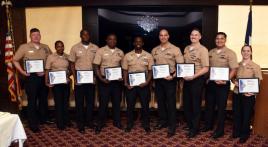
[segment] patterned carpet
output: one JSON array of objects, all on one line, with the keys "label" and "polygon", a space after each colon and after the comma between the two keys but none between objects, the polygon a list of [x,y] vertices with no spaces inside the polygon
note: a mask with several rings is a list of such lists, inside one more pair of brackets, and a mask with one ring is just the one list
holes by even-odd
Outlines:
[{"label": "patterned carpet", "polygon": [[[27,147],[66,147],[75,147],[79,146],[84,147],[107,147],[111,146],[122,147],[136,147],[140,146],[145,147],[152,147],[156,146],[161,147],[166,147],[170,146],[175,147],[212,147],[216,146],[221,147],[228,147],[232,146],[236,147],[243,146],[251,147],[255,146],[262,147],[268,147],[268,139],[257,135],[251,135],[250,139],[244,144],[239,144],[237,139],[231,139],[230,136],[232,132],[232,121],[226,121],[225,136],[217,140],[209,139],[211,132],[203,133],[199,134],[195,139],[189,139],[185,136],[187,132],[182,129],[184,125],[181,120],[177,128],[175,137],[170,138],[166,138],[167,129],[157,130],[153,130],[150,134],[146,134],[144,130],[140,126],[140,125],[136,120],[136,124],[134,128],[130,133],[126,133],[122,130],[118,129],[112,126],[112,121],[108,121],[106,126],[99,135],[95,135],[94,130],[87,128],[85,134],[80,134],[75,127],[69,128],[63,131],[58,130],[55,124],[41,126],[41,133],[33,133],[26,127],[26,131],[28,138],[24,145]],[[123,122],[125,125],[125,120]]]}]

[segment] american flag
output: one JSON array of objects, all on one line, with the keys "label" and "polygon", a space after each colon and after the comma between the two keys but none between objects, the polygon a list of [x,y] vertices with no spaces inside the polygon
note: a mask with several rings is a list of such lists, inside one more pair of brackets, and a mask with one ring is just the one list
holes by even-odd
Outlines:
[{"label": "american flag", "polygon": [[13,102],[16,102],[17,100],[16,82],[16,74],[15,69],[12,63],[13,56],[14,54],[13,47],[13,43],[12,38],[10,33],[7,33],[6,37],[5,46],[5,63],[7,67],[8,79],[8,90],[10,94],[12,103]]}]

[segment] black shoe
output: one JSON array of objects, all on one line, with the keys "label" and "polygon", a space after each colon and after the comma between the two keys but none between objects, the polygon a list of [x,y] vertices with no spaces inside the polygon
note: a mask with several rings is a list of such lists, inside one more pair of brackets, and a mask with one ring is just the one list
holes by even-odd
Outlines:
[{"label": "black shoe", "polygon": [[190,131],[190,128],[188,126],[184,126],[183,129],[185,131]]},{"label": "black shoe", "polygon": [[168,132],[167,137],[168,138],[170,138],[174,136],[175,134],[175,132]]},{"label": "black shoe", "polygon": [[84,128],[80,128],[78,131],[82,134],[86,133],[85,132],[85,129]]},{"label": "black shoe", "polygon": [[51,120],[44,120],[46,121],[41,121],[40,124],[49,124],[47,125],[52,124],[55,122]]},{"label": "black shoe", "polygon": [[239,139],[239,143],[245,143],[248,139],[248,137],[243,137]]},{"label": "black shoe", "polygon": [[167,127],[167,125],[163,124],[157,124],[154,128],[158,130],[160,130]]},{"label": "black shoe", "polygon": [[223,133],[214,132],[211,137],[214,139],[216,139],[221,137],[225,134]]},{"label": "black shoe", "polygon": [[207,132],[212,130],[212,128],[208,127],[203,127],[202,129],[201,127],[201,132]]},{"label": "black shoe", "polygon": [[37,127],[35,128],[30,128],[33,133],[38,133],[42,131]]},{"label": "black shoe", "polygon": [[65,126],[69,127],[73,127],[73,123],[71,122],[69,122],[65,124],[67,125]]},{"label": "black shoe", "polygon": [[131,132],[132,127],[127,126],[129,127],[125,128],[125,132]]},{"label": "black shoe", "polygon": [[113,123],[113,126],[121,130],[123,129],[122,125],[119,123]]},{"label": "black shoe", "polygon": [[93,129],[97,126],[96,125],[92,123],[90,123],[86,124],[87,127],[91,129]]},{"label": "black shoe", "polygon": [[63,126],[58,126],[58,129],[61,130],[65,130],[65,127]]},{"label": "black shoe", "polygon": [[240,135],[236,134],[232,134],[231,138],[235,139],[240,137]]},{"label": "black shoe", "polygon": [[146,133],[150,133],[151,131],[150,127],[145,127],[144,129]]},{"label": "black shoe", "polygon": [[102,129],[102,127],[101,126],[97,126],[95,129],[95,134],[100,134],[100,133]]},{"label": "black shoe", "polygon": [[187,135],[188,138],[193,138],[199,133],[192,131],[190,131]]}]

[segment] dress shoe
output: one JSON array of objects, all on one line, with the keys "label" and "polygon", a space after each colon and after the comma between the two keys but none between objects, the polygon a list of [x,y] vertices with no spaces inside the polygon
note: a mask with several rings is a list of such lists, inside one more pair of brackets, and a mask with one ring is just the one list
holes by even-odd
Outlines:
[{"label": "dress shoe", "polygon": [[67,125],[65,126],[69,127],[73,127],[73,123],[71,122],[69,122],[65,124]]},{"label": "dress shoe", "polygon": [[132,127],[128,126],[129,127],[125,128],[125,132],[131,132]]},{"label": "dress shoe", "polygon": [[144,129],[146,133],[150,133],[151,131],[150,127],[145,127]]},{"label": "dress shoe", "polygon": [[163,124],[157,124],[154,128],[158,130],[160,130],[167,127],[167,125]]},{"label": "dress shoe", "polygon": [[175,132],[168,132],[167,134],[167,138],[170,138],[174,136],[175,134]]},{"label": "dress shoe", "polygon": [[248,139],[248,137],[242,137],[239,139],[239,143],[245,143]]},{"label": "dress shoe", "polygon": [[188,138],[194,138],[198,133],[195,131],[190,131],[187,135]]},{"label": "dress shoe", "polygon": [[210,136],[214,139],[216,139],[222,137],[224,134],[225,133],[221,133],[215,132]]},{"label": "dress shoe", "polygon": [[184,126],[183,129],[183,130],[188,131],[190,131],[190,128],[188,126]]},{"label": "dress shoe", "polygon": [[102,130],[102,126],[97,126],[95,129],[95,134],[100,134],[101,130]]},{"label": "dress shoe", "polygon": [[232,134],[231,138],[235,139],[240,137],[240,135],[236,134]]},{"label": "dress shoe", "polygon": [[40,124],[49,124],[47,125],[52,124],[55,122],[51,120],[44,120],[46,121],[41,121]]},{"label": "dress shoe", "polygon": [[202,129],[201,127],[201,132],[207,132],[213,129],[209,127],[203,127]]},{"label": "dress shoe", "polygon": [[121,130],[122,130],[123,127],[122,126],[120,123],[113,123],[113,126]]},{"label": "dress shoe", "polygon": [[37,127],[35,128],[30,128],[33,133],[38,133],[42,131]]},{"label": "dress shoe", "polygon": [[90,123],[86,124],[87,127],[91,129],[93,129],[97,126],[96,125],[92,123]]},{"label": "dress shoe", "polygon": [[86,133],[85,132],[85,129],[84,128],[80,128],[78,131],[82,134]]},{"label": "dress shoe", "polygon": [[65,127],[63,126],[58,126],[58,129],[61,130],[65,130]]}]

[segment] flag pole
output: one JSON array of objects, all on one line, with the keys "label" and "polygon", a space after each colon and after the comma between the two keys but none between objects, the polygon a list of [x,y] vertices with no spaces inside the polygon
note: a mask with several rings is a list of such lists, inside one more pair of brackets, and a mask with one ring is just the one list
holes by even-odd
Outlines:
[{"label": "flag pole", "polygon": [[[15,50],[15,46],[13,30],[12,20],[11,11],[12,4],[11,0],[3,0],[1,4],[3,6],[5,6],[6,10],[7,23],[7,27],[8,33],[11,37],[12,39],[11,38],[12,44],[12,51],[14,56]],[[14,76],[15,80],[14,85],[15,83],[16,97],[17,95],[16,100],[17,102],[17,99],[20,105],[20,98],[21,94],[19,82],[18,75],[18,73],[16,69],[14,69],[15,72],[13,76]]]}]

